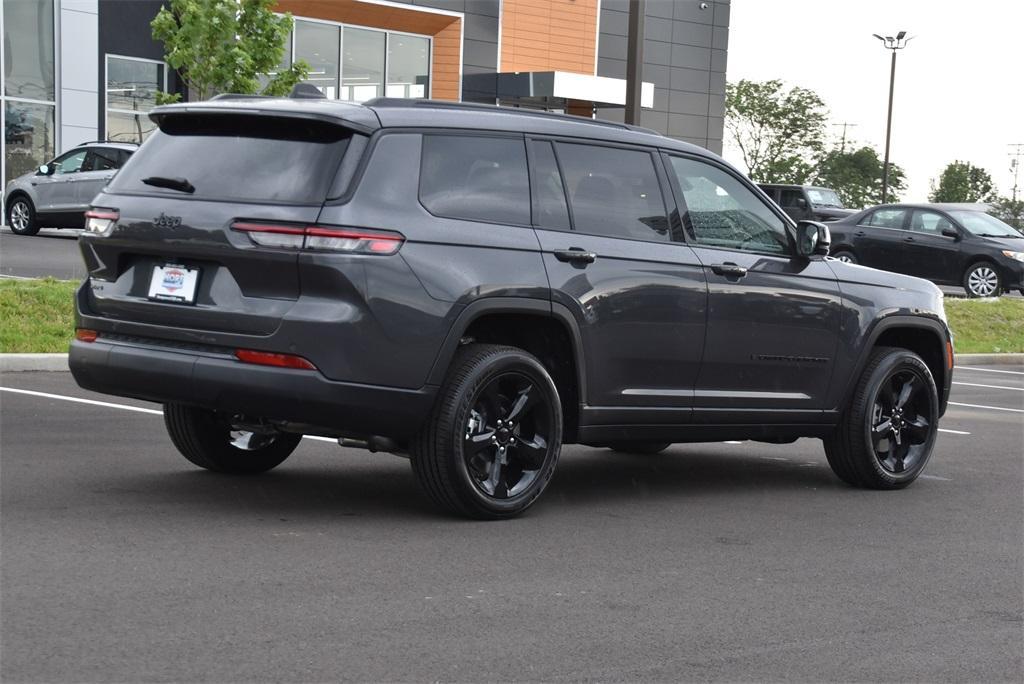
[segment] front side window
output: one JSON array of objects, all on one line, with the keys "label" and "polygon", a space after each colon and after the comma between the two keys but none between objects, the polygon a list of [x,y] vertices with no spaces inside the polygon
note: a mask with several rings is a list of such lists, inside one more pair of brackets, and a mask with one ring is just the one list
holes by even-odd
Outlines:
[{"label": "front side window", "polygon": [[572,211],[575,231],[612,237],[659,241],[669,240],[668,223],[664,201],[651,154],[644,151],[571,143],[557,143],[556,150],[562,169]]},{"label": "front side window", "polygon": [[864,225],[894,229],[903,229],[905,222],[906,214],[906,210],[900,209],[880,209],[871,214],[864,223]]},{"label": "front side window", "polygon": [[80,150],[67,153],[59,157],[52,162],[54,169],[54,175],[61,175],[80,171],[83,165],[87,152],[86,150]]},{"label": "front side window", "polygon": [[107,55],[106,101],[107,105],[107,139],[140,143],[157,127],[148,117],[148,113],[156,104],[156,94],[165,88],[165,64],[157,62]]},{"label": "front side window", "polygon": [[689,158],[671,157],[671,165],[677,179],[684,205],[683,222],[691,241],[705,246],[775,254],[789,253],[789,240],[785,223],[737,179],[718,167]]},{"label": "front side window", "polygon": [[913,214],[911,224],[911,230],[917,232],[934,235],[941,235],[943,230],[953,228],[952,223],[944,216],[936,212],[917,210]]},{"label": "front side window", "polygon": [[530,194],[524,142],[522,138],[507,138],[449,135],[424,135],[419,193],[422,204],[434,215],[450,218],[512,224],[526,225],[530,224]]}]

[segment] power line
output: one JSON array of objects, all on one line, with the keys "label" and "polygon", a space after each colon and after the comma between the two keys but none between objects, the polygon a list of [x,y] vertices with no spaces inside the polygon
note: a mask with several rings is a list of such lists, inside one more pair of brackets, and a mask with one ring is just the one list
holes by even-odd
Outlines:
[{"label": "power line", "polygon": [[1014,181],[1012,191],[1012,198],[1013,202],[1017,202],[1018,190],[1018,180],[1020,165],[1020,159],[1024,154],[1024,143],[1016,143],[1007,145],[1011,148],[1015,148],[1014,151],[1009,153],[1011,160],[1010,168],[1013,173]]},{"label": "power line", "polygon": [[859,124],[848,122],[840,122],[842,123],[833,124],[833,127],[842,127],[843,131],[842,131],[840,151],[841,153],[845,153],[845,148],[847,136],[847,128],[856,126]]}]

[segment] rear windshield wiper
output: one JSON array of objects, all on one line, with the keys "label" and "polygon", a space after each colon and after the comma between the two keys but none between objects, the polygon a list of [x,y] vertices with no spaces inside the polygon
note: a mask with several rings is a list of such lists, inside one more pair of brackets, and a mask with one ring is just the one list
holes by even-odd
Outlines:
[{"label": "rear windshield wiper", "polygon": [[175,190],[191,194],[195,192],[195,188],[186,178],[177,178],[154,176],[144,178],[140,181],[147,185]]}]

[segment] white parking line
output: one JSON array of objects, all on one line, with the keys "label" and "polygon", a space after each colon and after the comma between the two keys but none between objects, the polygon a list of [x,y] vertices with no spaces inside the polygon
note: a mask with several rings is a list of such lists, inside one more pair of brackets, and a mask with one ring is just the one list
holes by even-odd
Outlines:
[{"label": "white parking line", "polygon": [[1017,375],[1024,375],[1024,371],[1014,371],[993,369],[962,366],[957,366],[956,369],[968,370],[972,371],[996,373],[1012,374]]},{"label": "white parking line", "polygon": [[955,381],[951,384],[957,385],[986,388],[1000,389],[1013,391],[1024,392],[1024,387],[1019,387],[999,386],[983,384],[960,382]]},{"label": "white parking line", "polygon": [[938,431],[944,433],[960,435],[970,435],[970,432],[957,430],[949,429],[938,428]]},{"label": "white parking line", "polygon": [[152,409],[87,399],[27,390],[4,387],[0,387],[0,391],[10,392],[15,393],[73,402],[107,407],[158,415],[163,415],[161,410]]},{"label": "white parking line", "polygon": [[[0,391],[10,392],[14,393],[73,402],[144,413],[156,415],[163,415],[162,410],[152,409],[108,402],[28,390],[4,387],[0,387]],[[304,435],[304,439],[326,442],[333,444],[337,444],[337,440],[332,438],[309,435]]]},{"label": "white parking line", "polygon": [[982,405],[953,402],[949,402],[949,405],[952,405],[964,407],[984,409],[1011,412],[1024,413],[1024,409],[1020,409]]}]

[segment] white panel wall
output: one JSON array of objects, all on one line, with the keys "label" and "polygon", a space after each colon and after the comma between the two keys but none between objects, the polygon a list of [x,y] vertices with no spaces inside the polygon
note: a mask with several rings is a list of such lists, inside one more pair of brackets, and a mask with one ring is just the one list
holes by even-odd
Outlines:
[{"label": "white panel wall", "polygon": [[60,151],[65,151],[84,141],[97,139],[99,127],[98,117],[99,101],[98,87],[100,72],[98,53],[98,0],[60,0],[59,31],[59,57],[60,89],[58,111],[61,132]]}]

